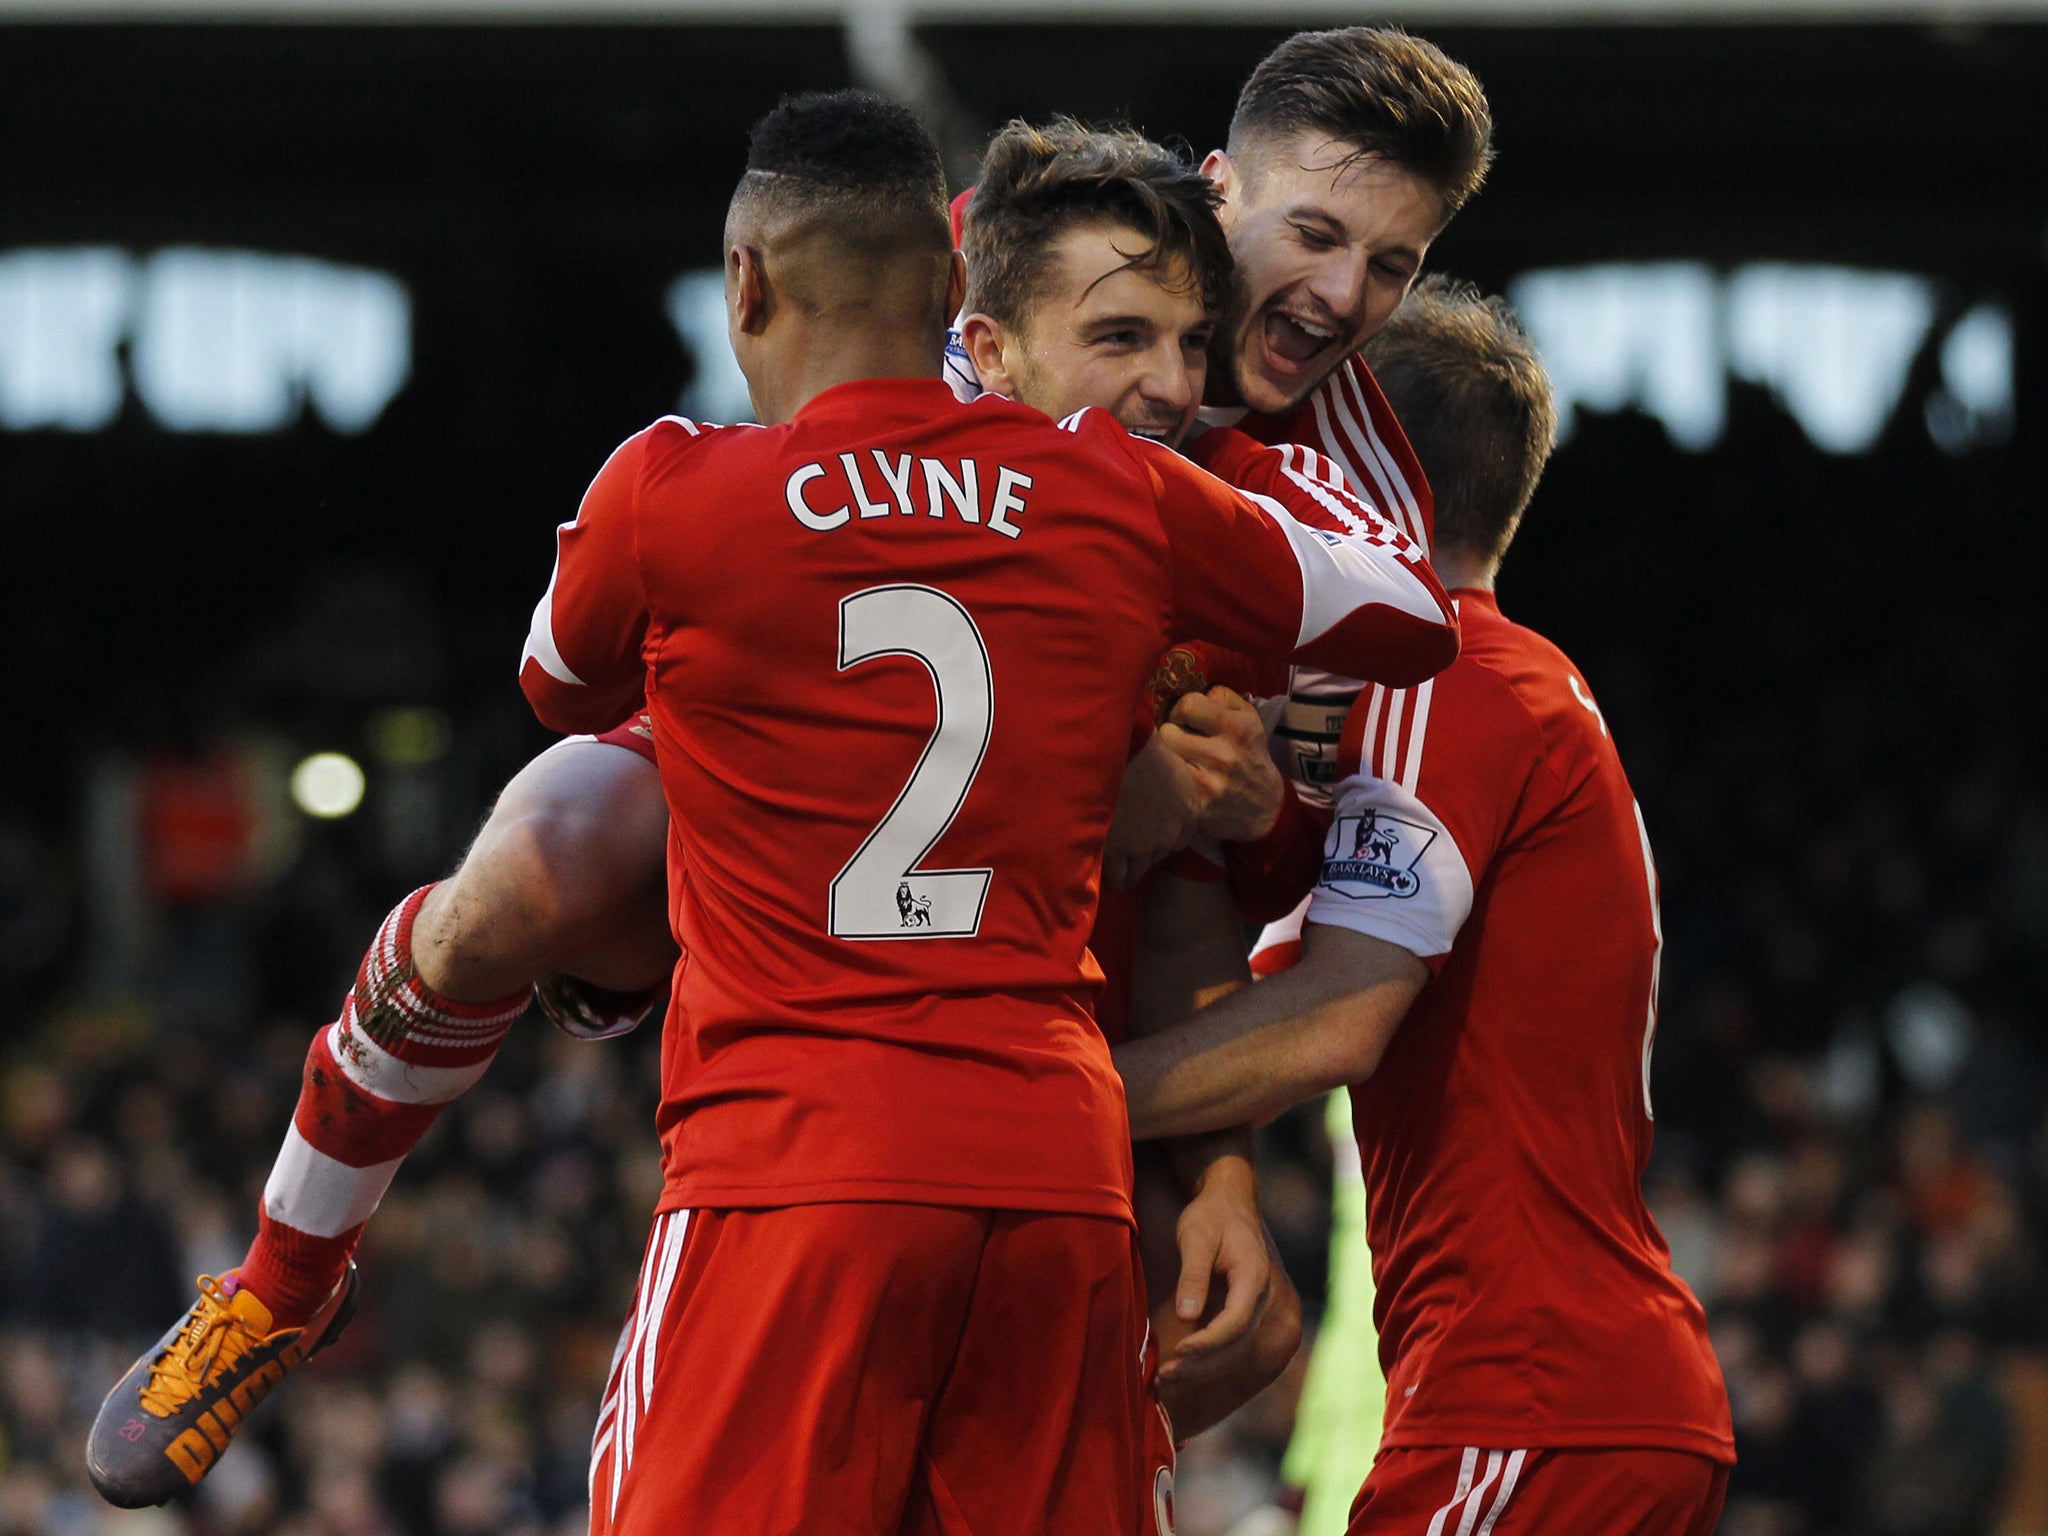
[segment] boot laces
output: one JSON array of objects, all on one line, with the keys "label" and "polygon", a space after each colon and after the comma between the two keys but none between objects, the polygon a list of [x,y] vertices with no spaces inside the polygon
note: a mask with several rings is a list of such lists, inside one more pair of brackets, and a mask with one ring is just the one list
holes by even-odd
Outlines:
[{"label": "boot laces", "polygon": [[244,1321],[229,1310],[229,1294],[215,1276],[201,1276],[198,1283],[201,1296],[181,1334],[152,1366],[150,1379],[139,1395],[142,1406],[157,1417],[168,1417],[197,1395],[209,1379],[229,1369],[258,1342]]}]

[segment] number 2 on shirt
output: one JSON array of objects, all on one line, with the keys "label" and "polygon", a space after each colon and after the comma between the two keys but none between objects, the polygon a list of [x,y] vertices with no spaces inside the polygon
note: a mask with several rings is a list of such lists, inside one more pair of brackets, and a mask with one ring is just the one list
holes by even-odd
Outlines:
[{"label": "number 2 on shirt", "polygon": [[993,870],[921,870],[916,867],[950,826],[979,770],[989,742],[993,711],[991,668],[986,643],[968,612],[956,599],[932,587],[906,584],[870,587],[841,600],[838,667],[841,672],[878,658],[895,655],[914,657],[931,673],[937,708],[936,729],[894,803],[831,883],[829,930],[834,937],[860,941],[970,937],[977,933]]}]

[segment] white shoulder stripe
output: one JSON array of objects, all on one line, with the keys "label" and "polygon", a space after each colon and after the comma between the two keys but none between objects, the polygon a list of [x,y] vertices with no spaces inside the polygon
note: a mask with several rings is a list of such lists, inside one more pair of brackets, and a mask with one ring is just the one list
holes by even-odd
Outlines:
[{"label": "white shoulder stripe", "polygon": [[1378,531],[1372,524],[1352,511],[1339,496],[1332,494],[1329,488],[1293,469],[1287,468],[1282,471],[1288,479],[1299,487],[1354,534],[1370,535]]},{"label": "white shoulder stripe", "polygon": [[1359,760],[1354,770],[1359,774],[1381,777],[1377,737],[1386,698],[1390,690],[1380,684],[1371,684],[1368,689],[1370,700],[1359,741]]},{"label": "white shoulder stripe", "polygon": [[1419,536],[1422,520],[1419,504],[1413,489],[1378,430],[1363,389],[1347,373],[1346,382],[1357,397],[1359,414],[1372,450],[1380,464],[1382,474],[1398,501],[1406,523],[1412,535]]},{"label": "white shoulder stripe", "polygon": [[1412,722],[1410,726],[1408,749],[1398,782],[1411,794],[1416,794],[1423,757],[1424,743],[1435,679],[1431,677],[1415,689]]},{"label": "white shoulder stripe", "polygon": [[[1324,458],[1354,493],[1386,511],[1386,515],[1410,537],[1419,551],[1427,555],[1427,540],[1419,522],[1401,514],[1398,493],[1352,422],[1342,393],[1333,384],[1317,391],[1311,398]],[[1337,400],[1337,416],[1333,419],[1331,398]]]},{"label": "white shoulder stripe", "polygon": [[1384,734],[1379,750],[1376,754],[1376,765],[1380,777],[1398,782],[1399,749],[1404,708],[1410,695],[1408,690],[1389,689],[1383,727]]},{"label": "white shoulder stripe", "polygon": [[1419,522],[1404,480],[1385,454],[1377,450],[1377,440],[1361,395],[1357,404],[1345,386],[1344,370],[1338,371],[1315,396],[1320,406],[1326,399],[1331,402],[1326,413],[1319,408],[1318,417],[1327,434],[1326,445],[1334,450],[1348,446],[1347,467],[1373,488],[1374,497],[1411,538],[1419,538]]},{"label": "white shoulder stripe", "polygon": [[1341,370],[1328,385],[1335,402],[1335,415],[1359,462],[1377,485],[1390,511],[1412,536],[1417,525],[1412,500],[1406,493],[1407,488],[1381,448],[1362,398],[1355,403]]}]

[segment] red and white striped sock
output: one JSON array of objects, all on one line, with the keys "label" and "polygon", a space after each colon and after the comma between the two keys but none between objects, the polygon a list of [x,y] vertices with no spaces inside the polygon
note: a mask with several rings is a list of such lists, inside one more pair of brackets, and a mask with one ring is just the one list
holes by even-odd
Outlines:
[{"label": "red and white striped sock", "polygon": [[411,945],[413,922],[432,885],[413,892],[388,915],[367,953],[337,1021],[317,1034],[310,1046],[295,1114],[264,1191],[257,1236],[238,1272],[240,1281],[270,1308],[277,1328],[299,1326],[315,1312],[341,1278],[358,1239],[405,1155],[415,1146],[444,1108],[483,1075],[509,1028],[531,1001],[528,989],[487,1004],[462,1004],[437,995],[414,973]]}]

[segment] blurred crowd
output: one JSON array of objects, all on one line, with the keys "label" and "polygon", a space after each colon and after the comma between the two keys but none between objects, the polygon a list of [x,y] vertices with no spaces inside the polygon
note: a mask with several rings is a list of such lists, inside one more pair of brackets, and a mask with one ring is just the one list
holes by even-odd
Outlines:
[{"label": "blurred crowd", "polygon": [[[656,1037],[579,1045],[529,1015],[481,1086],[449,1112],[399,1176],[363,1247],[364,1306],[343,1338],[265,1406],[194,1500],[161,1512],[108,1511],[84,1483],[82,1437],[103,1392],[190,1301],[192,1280],[240,1258],[313,1030],[332,1016],[367,939],[393,900],[452,861],[487,792],[539,741],[501,702],[362,719],[370,796],[351,819],[308,821],[281,794],[290,753],[217,711],[148,749],[103,744],[79,761],[68,821],[0,806],[0,1536],[552,1536],[583,1530],[588,1434],[659,1182],[652,1126]],[[1742,657],[1684,670],[1686,636],[1572,645],[1610,720],[1645,808],[1664,878],[1666,947],[1649,1195],[1678,1267],[1708,1308],[1734,1406],[1740,1455],[1723,1530],[1731,1536],[2039,1536],[2048,1531],[2048,1067],[2038,1015],[2048,951],[2048,775],[2010,701],[2030,696],[2019,650],[1956,624],[1913,651],[1820,660],[1758,686]],[[1185,1451],[1178,1491],[1181,1536],[1254,1536],[1287,1528],[1279,1470],[1301,1371]],[[1321,1306],[1331,1158],[1313,1107],[1268,1128],[1264,1191],[1273,1227],[1312,1317]]]},{"label": "blurred crowd", "polygon": [[0,1083],[7,1162],[0,1178],[0,1469],[0,1530],[11,1536],[80,1536],[97,1532],[286,1533],[290,1536],[499,1536],[584,1531],[588,1436],[660,1178],[651,1132],[654,1037],[601,1048],[569,1041],[532,1016],[483,1084],[437,1125],[382,1208],[362,1251],[363,1303],[351,1327],[263,1410],[187,1509],[124,1514],[105,1508],[83,1482],[83,1436],[103,1390],[189,1303],[193,1275],[219,1273],[243,1255],[264,1176],[295,1099],[310,1018],[271,1019],[223,1032],[173,1032],[140,1012],[68,1013],[47,1021],[39,1060],[12,1063]]}]

